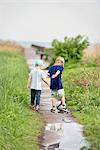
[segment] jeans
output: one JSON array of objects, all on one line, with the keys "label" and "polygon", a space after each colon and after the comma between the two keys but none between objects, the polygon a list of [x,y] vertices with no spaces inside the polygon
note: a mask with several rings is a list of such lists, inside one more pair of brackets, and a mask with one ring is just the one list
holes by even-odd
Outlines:
[{"label": "jeans", "polygon": [[35,103],[35,98],[36,100],[36,105],[40,105],[40,100],[41,90],[39,90],[31,89],[31,105],[34,105]]}]

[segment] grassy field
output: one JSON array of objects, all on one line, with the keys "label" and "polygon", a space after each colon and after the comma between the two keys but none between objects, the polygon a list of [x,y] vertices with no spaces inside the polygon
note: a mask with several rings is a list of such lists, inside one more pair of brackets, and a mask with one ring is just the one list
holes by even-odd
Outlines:
[{"label": "grassy field", "polygon": [[32,113],[30,109],[29,108],[29,94],[26,88],[28,72],[28,68],[26,64],[25,60],[21,52],[16,50],[17,51],[9,51],[5,50],[5,51],[0,50],[0,150],[39,150],[38,141],[38,136],[40,133],[41,128],[43,127],[43,123],[40,115],[36,113]]},{"label": "grassy field", "polygon": [[100,68],[94,64],[86,65],[76,64],[72,64],[70,65],[66,65],[65,69],[64,70],[63,79],[66,95],[66,100],[69,108],[80,123],[84,124],[84,135],[87,137],[91,144],[91,150],[100,150]]}]

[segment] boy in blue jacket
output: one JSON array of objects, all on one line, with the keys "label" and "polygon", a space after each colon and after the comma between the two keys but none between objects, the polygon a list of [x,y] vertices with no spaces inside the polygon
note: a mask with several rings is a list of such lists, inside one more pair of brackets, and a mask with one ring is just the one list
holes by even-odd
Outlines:
[{"label": "boy in blue jacket", "polygon": [[48,72],[48,76],[50,77],[50,86],[52,98],[52,107],[51,112],[55,112],[56,110],[56,99],[59,99],[61,102],[57,107],[58,110],[66,112],[70,112],[66,109],[65,98],[65,97],[62,81],[62,74],[64,67],[64,58],[59,56],[58,58],[57,56],[57,58],[54,65],[51,66]]}]

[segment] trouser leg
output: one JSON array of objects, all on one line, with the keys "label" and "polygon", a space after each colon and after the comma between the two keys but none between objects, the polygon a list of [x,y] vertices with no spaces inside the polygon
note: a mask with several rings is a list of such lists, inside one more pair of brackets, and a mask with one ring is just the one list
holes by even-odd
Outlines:
[{"label": "trouser leg", "polygon": [[36,105],[40,105],[40,95],[36,95]]},{"label": "trouser leg", "polygon": [[41,90],[37,90],[36,93],[36,105],[40,105],[40,100]]},{"label": "trouser leg", "polygon": [[33,89],[31,89],[31,105],[34,105],[35,101],[35,90]]}]

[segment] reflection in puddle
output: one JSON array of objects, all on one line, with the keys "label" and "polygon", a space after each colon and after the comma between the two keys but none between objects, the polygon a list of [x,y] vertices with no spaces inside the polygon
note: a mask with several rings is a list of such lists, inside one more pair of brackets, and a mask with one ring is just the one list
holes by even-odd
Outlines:
[{"label": "reflection in puddle", "polygon": [[80,148],[84,146],[89,147],[89,144],[88,143],[82,135],[82,127],[83,129],[82,125],[79,124],[74,122],[70,122],[72,123],[57,123],[47,124],[47,127],[46,125],[44,135],[42,143],[42,149],[40,150],[80,150]]},{"label": "reflection in puddle", "polygon": [[54,131],[59,135],[63,135],[63,124],[61,123],[57,123],[55,124],[48,124],[45,129],[46,130]]}]

